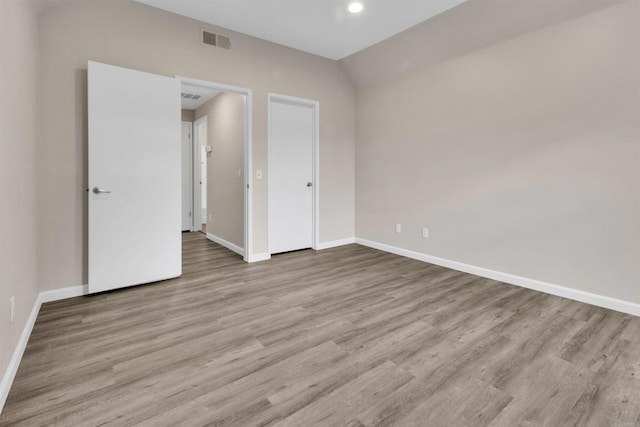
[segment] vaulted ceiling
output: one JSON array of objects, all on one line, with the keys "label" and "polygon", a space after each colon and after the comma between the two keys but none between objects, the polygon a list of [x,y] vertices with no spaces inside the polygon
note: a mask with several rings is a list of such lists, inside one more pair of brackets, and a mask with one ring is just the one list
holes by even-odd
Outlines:
[{"label": "vaulted ceiling", "polygon": [[350,13],[347,8],[351,0],[135,0],[141,3],[296,49],[335,60],[343,58],[377,43],[458,5],[467,0],[360,0],[364,7],[363,11],[357,14]]}]

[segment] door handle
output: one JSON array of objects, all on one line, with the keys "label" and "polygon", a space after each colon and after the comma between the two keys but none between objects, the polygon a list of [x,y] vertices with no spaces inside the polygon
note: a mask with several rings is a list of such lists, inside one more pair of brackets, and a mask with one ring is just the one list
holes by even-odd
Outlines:
[{"label": "door handle", "polygon": [[312,187],[312,183],[311,182],[307,182],[307,186],[306,184],[307,187]]},{"label": "door handle", "polygon": [[102,189],[98,187],[94,187],[93,189],[93,193],[96,194],[107,194],[111,193],[111,191],[106,189]]}]

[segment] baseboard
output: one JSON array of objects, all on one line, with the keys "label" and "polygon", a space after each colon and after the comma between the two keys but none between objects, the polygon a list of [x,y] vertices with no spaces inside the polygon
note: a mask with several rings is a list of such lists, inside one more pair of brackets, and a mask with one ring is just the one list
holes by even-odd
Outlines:
[{"label": "baseboard", "polygon": [[[326,242],[319,243],[316,245],[315,250],[322,250],[342,246],[355,243],[355,238],[352,237],[343,239]],[[248,262],[250,263],[268,260],[271,258],[271,254],[267,253],[261,253],[259,254],[254,254],[250,255]]]},{"label": "baseboard", "polygon": [[630,302],[614,298],[570,288],[524,277],[501,272],[416,252],[369,240],[356,238],[355,243],[383,251],[456,270],[510,284],[566,298],[585,303],[633,315],[640,316],[640,304]]},{"label": "baseboard", "polygon": [[88,285],[81,285],[76,286],[40,292],[37,296],[32,309],[28,317],[18,342],[3,376],[0,385],[0,412],[1,414],[5,404],[20,363],[25,350],[31,333],[36,321],[38,314],[43,303],[55,301],[85,295],[88,293]]},{"label": "baseboard", "polygon": [[271,254],[267,253],[259,253],[257,254],[250,254],[247,261],[249,263],[259,262],[268,260],[271,258]]},{"label": "baseboard", "polygon": [[48,291],[44,291],[40,293],[41,301],[43,303],[54,301],[81,296],[88,295],[88,285],[80,285],[71,287],[57,289]]},{"label": "baseboard", "polygon": [[244,249],[234,244],[223,239],[208,232],[206,234],[207,239],[208,239],[225,247],[239,254],[244,257]]},{"label": "baseboard", "polygon": [[337,240],[326,242],[319,243],[317,244],[315,249],[318,250],[322,250],[337,247],[355,243],[355,238],[351,237],[352,238],[348,238]]},{"label": "baseboard", "polygon": [[3,409],[14,379],[17,372],[30,335],[36,320],[42,302],[41,297],[41,293],[37,295],[34,305],[28,317],[15,349],[3,376],[0,385],[0,414]]}]

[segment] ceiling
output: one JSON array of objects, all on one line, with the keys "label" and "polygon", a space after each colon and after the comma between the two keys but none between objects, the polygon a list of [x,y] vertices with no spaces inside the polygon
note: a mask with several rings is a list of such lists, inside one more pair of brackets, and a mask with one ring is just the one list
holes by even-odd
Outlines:
[{"label": "ceiling", "polygon": [[[207,102],[222,92],[211,88],[184,83],[182,83],[181,88],[182,95],[181,100],[181,108],[184,110],[194,110]],[[196,100],[195,97],[199,97]]]},{"label": "ceiling", "polygon": [[141,3],[212,24],[330,59],[338,60],[375,44],[462,3],[467,0],[360,0],[364,5],[364,10],[358,14],[352,14],[346,9],[351,0],[135,0]]}]

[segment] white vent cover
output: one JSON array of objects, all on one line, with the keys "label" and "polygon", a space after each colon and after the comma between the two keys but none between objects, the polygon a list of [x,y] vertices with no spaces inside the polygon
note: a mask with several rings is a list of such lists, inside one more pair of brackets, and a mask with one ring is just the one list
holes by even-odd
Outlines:
[{"label": "white vent cover", "polygon": [[197,100],[202,97],[201,96],[201,95],[185,93],[181,93],[181,97],[187,99]]},{"label": "white vent cover", "polygon": [[202,30],[202,35],[201,39],[202,43],[208,45],[217,47],[225,49],[231,49],[231,45],[229,37],[228,37]]}]

